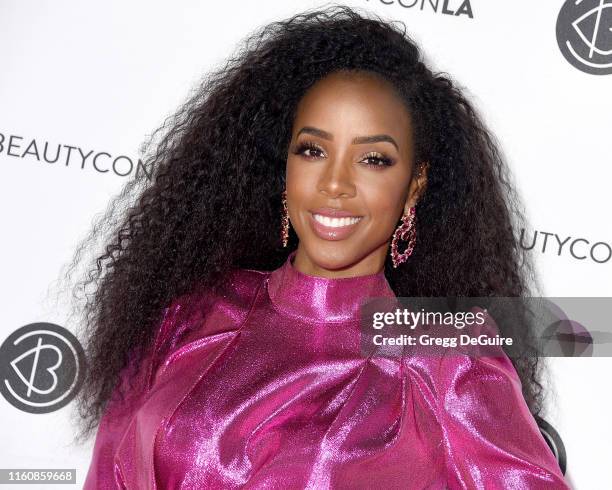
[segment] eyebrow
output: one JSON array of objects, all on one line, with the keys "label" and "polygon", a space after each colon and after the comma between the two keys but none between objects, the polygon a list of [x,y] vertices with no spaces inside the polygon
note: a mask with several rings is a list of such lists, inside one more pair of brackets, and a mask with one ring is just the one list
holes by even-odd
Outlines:
[{"label": "eyebrow", "polygon": [[[394,145],[397,150],[399,151],[398,143],[388,134],[377,134],[379,135],[360,136],[353,139],[351,144],[363,144],[381,142],[388,142]],[[304,126],[297,133],[296,137],[303,133],[305,133],[320,137],[332,141],[333,139],[333,135],[326,131],[310,126]]]}]

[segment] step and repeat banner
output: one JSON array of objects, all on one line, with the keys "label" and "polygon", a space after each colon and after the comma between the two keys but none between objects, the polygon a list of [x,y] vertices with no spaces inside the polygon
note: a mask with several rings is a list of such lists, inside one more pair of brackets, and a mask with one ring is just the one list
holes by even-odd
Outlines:
[{"label": "step and repeat banner", "polygon": [[[219,67],[245,37],[263,25],[327,3],[295,0],[150,2],[0,1],[0,44],[3,48],[0,81],[0,199],[2,218],[2,248],[0,357],[0,468],[68,471],[76,483],[61,486],[81,488],[89,465],[93,441],[80,447],[72,444],[75,428],[71,413],[81,375],[66,376],[82,367],[83,352],[64,304],[50,302],[59,273],[94,220],[126,182],[144,170],[140,145],[187,97],[208,70]],[[433,70],[449,73],[468,95],[498,139],[526,207],[530,229],[520,230],[522,244],[534,258],[546,296],[554,297],[611,297],[612,289],[612,0],[363,0],[344,3],[405,24],[410,35],[419,42]],[[612,360],[606,356],[550,358],[546,418],[562,439],[566,452],[568,481],[578,489],[602,488],[611,482],[612,426],[609,416]],[[38,349],[20,350],[18,341],[43,331],[57,352],[57,365],[38,366]],[[45,402],[31,403],[28,396],[34,392],[47,397]]]}]

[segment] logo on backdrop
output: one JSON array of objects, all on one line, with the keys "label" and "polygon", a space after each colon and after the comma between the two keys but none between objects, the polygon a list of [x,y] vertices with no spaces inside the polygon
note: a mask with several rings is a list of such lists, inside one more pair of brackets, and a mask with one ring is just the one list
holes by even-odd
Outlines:
[{"label": "logo on backdrop", "polygon": [[143,171],[147,180],[151,180],[151,170],[147,168],[140,158],[134,159],[126,155],[113,155],[105,151],[88,150],[79,146],[57,143],[51,143],[45,140],[11,134],[0,133],[0,158],[5,156],[25,160],[40,165],[45,164],[76,168],[85,171],[93,171],[99,173],[108,173],[122,177],[133,175],[138,177]]},{"label": "logo on backdrop", "polygon": [[0,347],[0,392],[9,403],[22,411],[39,414],[53,412],[67,405],[77,394],[82,384],[85,366],[85,357],[83,349],[78,340],[71,332],[60,326],[50,323],[33,323],[20,328],[11,334]]},{"label": "logo on backdrop", "polygon": [[599,264],[610,263],[612,260],[612,245],[603,241],[592,243],[585,238],[559,235],[555,233],[535,230],[533,233],[528,232],[523,228],[521,228],[519,242],[521,247],[526,250],[540,251],[542,254],[554,252],[558,256],[564,255],[566,257],[570,256],[574,259],[579,260],[585,260]]},{"label": "logo on backdrop", "polygon": [[397,6],[407,9],[423,10],[431,11],[438,14],[466,17],[472,19],[474,18],[470,0],[445,0],[432,2],[432,0],[379,0],[383,5],[388,6],[397,3]]},{"label": "logo on backdrop", "polygon": [[566,60],[576,68],[586,73],[599,75],[612,74],[612,0],[566,0],[559,13],[556,26],[556,34],[559,47]]}]

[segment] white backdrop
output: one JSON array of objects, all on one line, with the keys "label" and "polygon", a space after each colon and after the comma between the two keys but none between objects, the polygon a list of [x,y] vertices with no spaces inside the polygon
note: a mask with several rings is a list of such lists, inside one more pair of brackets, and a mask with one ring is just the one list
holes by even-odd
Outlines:
[{"label": "white backdrop", "polygon": [[[0,205],[2,221],[0,300],[5,319],[0,326],[0,343],[19,327],[39,321],[67,326],[66,310],[49,307],[45,300],[48,288],[93,220],[130,176],[129,159],[137,163],[139,143],[179,105],[204,73],[224,60],[247,34],[264,24],[325,3],[294,0],[223,2],[186,1],[182,2],[123,1],[89,2],[3,0],[0,4],[0,43],[2,54],[0,85]],[[612,241],[612,222],[610,218],[612,75],[587,74],[566,60],[558,47],[555,26],[564,0],[470,0],[473,16],[442,14],[442,3],[455,12],[465,0],[424,2],[366,0],[345,2],[406,23],[409,33],[420,43],[434,68],[451,74],[466,90],[500,141],[525,201],[531,226],[540,233],[532,251],[548,296],[612,296],[612,259],[605,260]],[[550,360],[555,396],[550,397],[548,419],[563,437],[568,457],[568,479],[578,489],[602,488],[611,482],[612,429],[609,416],[612,358],[558,358]],[[0,397],[0,468],[77,468],[77,489],[83,484],[92,447],[71,447],[70,405],[45,415],[22,412]],[[39,160],[31,153],[22,155],[33,139],[41,154],[46,142],[53,156],[58,144],[64,145],[55,165]],[[604,49],[611,49],[612,8],[603,9],[599,24]],[[589,242],[577,242],[574,257],[568,246],[577,237]],[[560,252],[557,242],[572,237]],[[544,232],[552,234],[544,247]],[[430,5],[439,3],[437,13]]]}]

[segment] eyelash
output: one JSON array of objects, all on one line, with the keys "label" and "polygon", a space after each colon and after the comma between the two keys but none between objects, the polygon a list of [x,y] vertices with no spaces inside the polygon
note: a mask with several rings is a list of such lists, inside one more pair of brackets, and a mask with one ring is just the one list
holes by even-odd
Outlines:
[{"label": "eyelash", "polygon": [[[385,154],[377,152],[369,152],[362,158],[367,159],[375,159],[383,163],[366,163],[367,166],[377,168],[389,166],[393,165],[394,160],[386,156]],[[315,143],[310,141],[299,143],[292,153],[296,155],[301,155],[308,159],[317,158],[312,156],[303,155],[303,152],[307,150],[325,152],[320,146]]]}]

